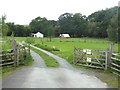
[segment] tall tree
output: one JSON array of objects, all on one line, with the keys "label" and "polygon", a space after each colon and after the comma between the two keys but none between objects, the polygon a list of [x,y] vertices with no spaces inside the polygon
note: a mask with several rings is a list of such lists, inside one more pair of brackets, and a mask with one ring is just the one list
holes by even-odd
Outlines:
[{"label": "tall tree", "polygon": [[7,24],[9,28],[9,30],[7,34],[9,37],[12,33],[13,32],[15,36],[30,36],[31,30],[29,26],[20,25],[16,25],[13,23],[9,23],[11,22],[7,23]]},{"label": "tall tree", "polygon": [[88,34],[87,29],[87,21],[86,16],[83,16],[83,15],[79,13],[75,13],[73,16],[73,27],[74,29],[72,33],[74,33],[74,36],[78,37],[87,36],[87,32]]},{"label": "tall tree", "polygon": [[68,33],[73,37],[77,37],[86,36],[87,34],[87,30],[86,29],[87,25],[87,21],[86,16],[81,15],[83,14],[77,13],[73,14],[69,13],[66,13],[62,14],[59,18],[60,29],[61,33]]},{"label": "tall tree", "polygon": [[5,14],[3,17],[2,15],[2,36],[6,36],[8,31],[8,27],[6,23],[5,24],[6,16]]},{"label": "tall tree", "polygon": [[118,8],[118,36],[119,48],[119,53],[120,51],[120,5]]},{"label": "tall tree", "polygon": [[108,36],[109,40],[113,42],[117,42],[118,34],[118,15],[116,13],[116,16],[115,14],[111,20],[111,22],[107,30],[108,34]]},{"label": "tall tree", "polygon": [[[97,33],[92,35],[93,37],[104,38],[108,37],[108,36],[107,32],[108,34],[107,29],[110,24],[111,20],[111,19],[113,16],[117,14],[117,7],[114,7],[109,9],[103,10],[102,10],[95,12],[88,16],[88,21],[91,23],[96,23],[96,27],[95,28],[97,29],[93,30]],[[94,31],[90,32],[92,33]],[[89,28],[90,29],[90,25]],[[91,28],[92,30],[92,26]]]},{"label": "tall tree", "polygon": [[33,33],[40,32],[44,34],[46,37],[47,35],[47,30],[49,25],[49,21],[45,18],[38,17],[34,19],[30,22],[29,26],[30,25],[31,30]]},{"label": "tall tree", "polygon": [[59,21],[58,20],[60,27],[60,33],[70,33],[68,34],[72,35],[71,31],[73,30],[73,25],[72,20],[73,14],[69,13],[65,13],[61,15],[60,14]]},{"label": "tall tree", "polygon": [[0,33],[2,36],[2,18],[0,18]]}]

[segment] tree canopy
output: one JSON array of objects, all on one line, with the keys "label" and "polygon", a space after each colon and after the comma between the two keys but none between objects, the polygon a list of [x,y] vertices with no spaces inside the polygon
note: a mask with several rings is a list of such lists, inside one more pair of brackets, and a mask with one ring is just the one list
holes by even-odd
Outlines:
[{"label": "tree canopy", "polygon": [[[43,17],[43,18],[39,16],[40,17],[37,17],[30,22],[28,26],[20,25],[15,25],[14,23],[10,23],[12,22],[6,24],[9,28],[7,35],[11,35],[12,32],[14,32],[15,36],[30,36],[31,32],[32,33],[40,32],[44,34],[44,36],[49,37],[57,37],[62,33],[66,33],[70,34],[71,37],[87,37],[104,38],[109,38],[110,41],[112,41],[116,42],[118,38],[117,36],[118,34],[118,25],[117,27],[118,20],[117,22],[118,15],[117,10],[118,12],[118,8],[117,6],[115,7],[104,10],[100,10],[98,11],[93,13],[87,17],[86,16],[81,14],[82,13],[74,13],[76,14],[70,13],[64,13],[60,15],[57,21],[53,20],[47,20],[47,18]],[[5,26],[4,27],[5,29]]]}]

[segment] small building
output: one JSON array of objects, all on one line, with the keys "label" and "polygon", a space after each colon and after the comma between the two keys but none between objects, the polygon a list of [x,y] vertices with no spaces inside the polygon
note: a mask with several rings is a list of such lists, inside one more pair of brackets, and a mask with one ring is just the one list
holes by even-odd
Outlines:
[{"label": "small building", "polygon": [[33,37],[43,38],[44,35],[42,33],[38,32],[35,34],[33,34]]},{"label": "small building", "polygon": [[60,37],[63,38],[70,38],[70,35],[68,34],[60,34]]}]

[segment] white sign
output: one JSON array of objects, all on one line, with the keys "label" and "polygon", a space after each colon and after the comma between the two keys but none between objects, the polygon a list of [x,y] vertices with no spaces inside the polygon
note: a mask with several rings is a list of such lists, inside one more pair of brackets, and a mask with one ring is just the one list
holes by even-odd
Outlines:
[{"label": "white sign", "polygon": [[91,62],[91,58],[88,58],[87,56],[87,62]]},{"label": "white sign", "polygon": [[89,55],[93,54],[92,53],[90,49],[83,49],[83,52]]},{"label": "white sign", "polygon": [[90,55],[92,54],[90,49],[87,49],[87,54]]},{"label": "white sign", "polygon": [[86,53],[88,51],[85,49],[83,49],[83,52]]}]

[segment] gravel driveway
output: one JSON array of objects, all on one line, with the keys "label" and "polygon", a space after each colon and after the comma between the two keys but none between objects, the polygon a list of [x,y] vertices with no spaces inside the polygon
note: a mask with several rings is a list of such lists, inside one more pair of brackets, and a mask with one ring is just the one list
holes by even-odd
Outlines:
[{"label": "gravel driveway", "polygon": [[108,87],[106,83],[103,82],[93,75],[85,71],[79,70],[78,70],[74,68],[65,60],[64,59],[57,56],[51,53],[33,46],[33,47],[38,49],[39,50],[40,50],[54,58],[59,62],[60,66],[59,68],[47,68],[45,64],[43,59],[36,53],[33,51],[31,51],[31,54],[35,61],[34,62],[33,66],[24,68],[24,69],[19,70],[15,72],[9,76],[5,78],[3,78],[3,88],[106,88]]}]

